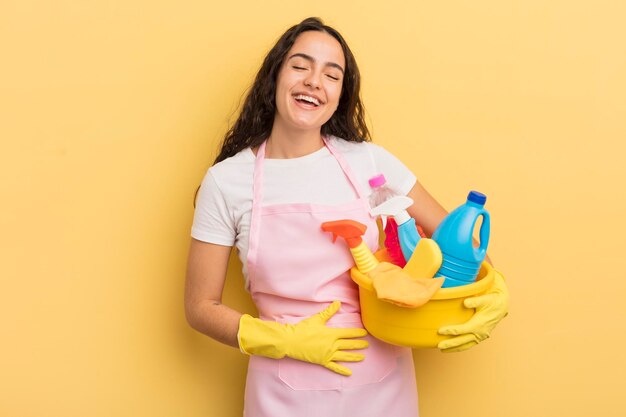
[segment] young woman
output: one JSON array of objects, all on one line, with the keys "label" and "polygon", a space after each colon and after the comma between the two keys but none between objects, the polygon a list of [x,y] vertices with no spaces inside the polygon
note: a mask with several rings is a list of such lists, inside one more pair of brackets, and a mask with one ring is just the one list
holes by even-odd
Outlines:
[{"label": "young woman", "polygon": [[[352,219],[368,225],[363,239],[373,251],[378,247],[378,229],[369,212],[367,179],[383,171],[390,186],[412,198],[415,203],[408,211],[430,235],[447,213],[417,181],[414,175],[395,157],[370,142],[359,95],[360,78],[355,59],[340,33],[312,17],[287,30],[265,58],[237,121],[226,135],[220,154],[205,177],[199,191],[192,233],[185,299],[187,318],[192,327],[207,335],[251,355],[246,384],[244,415],[249,417],[266,416],[376,416],[413,417],[418,415],[417,394],[411,350],[387,344],[368,335],[361,323],[358,292],[347,271],[354,264],[349,252],[334,244],[319,226],[327,220]],[[446,351],[464,350],[484,339],[506,312],[506,288],[498,278],[499,286],[482,300],[472,322],[448,330],[448,334],[459,334],[439,347]],[[261,317],[253,318],[220,304],[231,246],[237,246],[248,288]]]}]

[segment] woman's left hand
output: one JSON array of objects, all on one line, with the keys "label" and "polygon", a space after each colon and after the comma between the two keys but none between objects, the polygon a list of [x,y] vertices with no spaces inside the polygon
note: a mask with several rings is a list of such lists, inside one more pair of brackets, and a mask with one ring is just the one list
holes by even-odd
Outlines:
[{"label": "woman's left hand", "polygon": [[482,295],[465,299],[464,304],[466,308],[475,308],[476,312],[470,320],[463,324],[458,325],[446,326],[439,329],[438,333],[442,335],[448,335],[457,336],[442,341],[438,344],[438,348],[443,352],[457,352],[469,349],[480,342],[488,338],[491,332],[501,320],[508,314],[509,302],[509,294],[502,275],[497,271],[495,271],[494,283],[487,293]]}]

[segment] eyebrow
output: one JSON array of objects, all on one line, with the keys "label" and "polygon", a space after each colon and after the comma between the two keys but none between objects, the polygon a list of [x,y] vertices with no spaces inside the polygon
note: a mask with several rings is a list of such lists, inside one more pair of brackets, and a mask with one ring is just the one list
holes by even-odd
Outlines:
[{"label": "eyebrow", "polygon": [[[299,57],[303,58],[308,61],[312,62],[316,62],[316,59],[309,55],[302,53],[296,53],[290,56],[289,56],[288,60],[289,60],[295,57]],[[342,72],[342,74],[344,73],[344,69],[339,64],[332,62],[326,62],[325,65],[331,67],[336,68]]]}]

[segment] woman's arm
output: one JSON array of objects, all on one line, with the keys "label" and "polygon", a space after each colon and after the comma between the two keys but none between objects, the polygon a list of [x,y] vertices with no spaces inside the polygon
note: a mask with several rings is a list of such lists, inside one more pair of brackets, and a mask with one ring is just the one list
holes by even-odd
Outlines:
[{"label": "woman's arm", "polygon": [[410,197],[414,202],[413,205],[408,208],[407,211],[411,217],[415,219],[416,223],[422,227],[427,236],[432,236],[435,230],[448,213],[427,191],[417,180],[416,183],[406,196]]},{"label": "woman's arm", "polygon": [[239,323],[242,314],[222,304],[221,300],[226,276],[231,247],[207,243],[192,238],[189,252],[185,290],[185,312],[188,323],[196,330],[211,337],[216,340],[228,345],[235,347],[239,346],[237,338]]}]

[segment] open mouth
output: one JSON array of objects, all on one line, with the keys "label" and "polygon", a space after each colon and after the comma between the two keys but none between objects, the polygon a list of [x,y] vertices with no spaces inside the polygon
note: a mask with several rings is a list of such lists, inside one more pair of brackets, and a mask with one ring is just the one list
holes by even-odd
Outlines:
[{"label": "open mouth", "polygon": [[319,100],[317,98],[302,94],[301,94],[293,96],[295,97],[293,98],[300,103],[307,105],[311,105],[315,107],[317,107],[321,104]]}]

